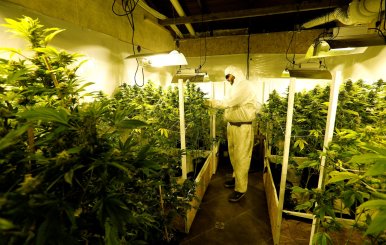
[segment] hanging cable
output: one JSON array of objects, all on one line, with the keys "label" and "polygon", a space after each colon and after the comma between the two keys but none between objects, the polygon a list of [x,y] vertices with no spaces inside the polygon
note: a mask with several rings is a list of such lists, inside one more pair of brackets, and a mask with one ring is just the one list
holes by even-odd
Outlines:
[{"label": "hanging cable", "polygon": [[[200,46],[199,44],[200,52],[200,63],[197,69],[197,71],[201,71],[201,68],[205,65],[206,61],[207,51],[207,42],[206,38],[208,27],[209,26],[205,25],[204,32],[204,60],[202,64],[202,59],[201,50],[202,52],[201,43],[201,38],[200,41]],[[201,28],[204,24],[203,19],[203,11],[201,7],[201,14],[202,18],[201,21],[200,26]]]},{"label": "hanging cable", "polygon": [[[294,30],[292,32],[291,38],[287,48],[285,56],[286,56],[286,60],[291,64],[292,68],[296,65],[295,59],[296,57],[296,39],[295,42],[293,52],[292,60],[291,61],[288,57],[288,53],[291,47],[295,37],[295,32],[299,31],[298,30],[298,27],[297,29],[295,24],[294,26]],[[300,3],[296,5],[297,10],[296,12],[296,16],[295,18],[298,23],[298,20],[300,11],[301,3]],[[288,68],[287,66],[286,68]]]},{"label": "hanging cable", "polygon": [[247,72],[246,79],[249,80],[250,66],[250,61],[249,63],[250,55],[250,31],[248,27],[248,31],[247,46]]},{"label": "hanging cable", "polygon": [[293,66],[295,65],[295,57],[294,55],[291,61],[288,57],[288,53],[294,38],[295,32],[296,31],[292,31],[292,35],[289,43],[287,47],[286,53],[285,53],[287,61]]},{"label": "hanging cable", "polygon": [[[133,13],[138,4],[139,0],[122,0],[121,5],[121,7],[123,11],[123,13],[119,13],[115,11],[115,8],[116,0],[114,0],[112,6],[112,11],[115,15],[120,16],[126,16],[128,19],[132,32],[131,39],[133,55],[136,55],[134,39],[135,30],[135,26],[134,17]],[[134,81],[137,86],[142,87],[144,84],[144,75],[143,66],[142,69],[142,75],[143,81],[142,79],[142,84],[138,84],[137,81],[136,77],[138,72],[139,67],[139,63],[138,59],[136,59],[136,63],[137,63],[135,72],[134,77]]]}]

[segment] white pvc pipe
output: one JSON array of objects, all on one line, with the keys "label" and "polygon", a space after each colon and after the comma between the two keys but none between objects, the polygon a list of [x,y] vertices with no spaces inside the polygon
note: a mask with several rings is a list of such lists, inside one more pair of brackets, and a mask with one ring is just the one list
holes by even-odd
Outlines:
[{"label": "white pvc pipe", "polygon": [[[180,17],[186,16],[186,15],[183,9],[178,0],[170,0],[171,3]],[[184,25],[186,26],[186,27],[189,32],[192,36],[195,36],[195,32],[191,24],[189,23],[188,23]]]},{"label": "white pvc pipe", "polygon": [[[215,151],[215,147],[216,148],[214,143],[216,138],[216,113],[213,113],[211,116],[211,128],[210,126],[211,132],[211,139],[212,157],[212,167],[213,165],[212,173],[215,174],[217,166],[216,166],[215,162],[215,158],[217,157],[214,151]],[[214,82],[211,81],[210,83],[211,87],[211,98],[213,101],[215,97],[215,93]]]},{"label": "white pvc pipe", "polygon": [[[329,107],[328,110],[326,126],[324,141],[323,146],[323,152],[326,153],[328,145],[332,141],[335,123],[337,106],[338,102],[339,88],[342,81],[342,75],[341,71],[336,71],[331,82],[330,89]],[[318,185],[318,189],[324,189],[325,171],[325,163],[326,159],[325,154],[322,154],[319,175]],[[313,215],[313,220],[309,244],[312,245],[312,241],[316,228],[317,222],[318,224],[318,219]]]},{"label": "white pvc pipe", "polygon": [[[168,18],[164,15],[155,10],[146,4],[143,0],[139,0],[138,5],[146,11],[155,17],[155,18],[163,20]],[[176,25],[170,25],[171,29],[175,32],[178,37],[183,38],[183,35]]]},{"label": "white pvc pipe", "polygon": [[181,150],[183,153],[181,157],[182,178],[187,180],[187,163],[186,148],[185,127],[185,123],[184,102],[184,94],[183,79],[178,79],[179,102],[179,106],[180,124],[180,132]]},{"label": "white pvc pipe", "polygon": [[276,234],[274,234],[274,243],[279,244],[283,209],[286,184],[287,173],[289,157],[290,142],[291,138],[292,123],[294,104],[294,96],[295,92],[296,78],[291,78],[289,86],[288,105],[287,109],[286,128],[285,135],[284,148],[282,168],[280,187],[279,197],[278,210],[277,225]]}]

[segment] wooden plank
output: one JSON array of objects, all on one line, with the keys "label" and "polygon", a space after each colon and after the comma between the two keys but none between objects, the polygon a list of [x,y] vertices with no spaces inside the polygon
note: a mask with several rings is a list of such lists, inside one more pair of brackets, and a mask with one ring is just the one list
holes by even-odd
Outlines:
[{"label": "wooden plank", "polygon": [[200,23],[216,21],[236,19],[273,15],[293,13],[325,9],[333,9],[339,6],[338,5],[325,0],[324,2],[306,2],[301,4],[300,6],[295,4],[278,5],[270,7],[262,8],[248,9],[233,11],[214,13],[202,15],[198,15],[186,16],[175,18],[169,18],[157,21],[161,26],[176,25],[191,23]]},{"label": "wooden plank", "polygon": [[196,184],[196,193],[195,191],[196,198],[191,201],[190,204],[192,207],[188,212],[185,221],[185,230],[184,228],[185,233],[189,233],[191,227],[202,199],[204,196],[213,174],[213,163],[214,165],[213,154],[217,159],[217,155],[212,151],[207,158],[203,166],[200,171],[195,180]]},{"label": "wooden plank", "polygon": [[290,80],[288,101],[285,136],[284,149],[283,157],[282,170],[280,184],[280,188],[278,208],[278,213],[276,217],[277,221],[277,228],[276,233],[273,233],[273,239],[275,244],[279,244],[280,236],[282,217],[282,213],[284,202],[284,197],[286,186],[287,173],[289,156],[290,145],[292,126],[292,122],[294,106],[294,96],[295,92],[296,78],[291,78]]},{"label": "wooden plank", "polygon": [[178,79],[178,83],[179,101],[179,107],[180,127],[180,132],[181,150],[183,153],[181,157],[181,161],[182,177],[183,179],[187,179],[187,167],[186,148],[186,144],[185,131],[186,131],[185,126],[185,122],[184,101],[184,94],[183,79]]},{"label": "wooden plank", "polygon": [[[326,153],[328,145],[332,141],[335,125],[335,121],[338,101],[339,89],[340,85],[342,82],[342,71],[336,71],[333,80],[331,81],[330,90],[329,106],[328,109],[326,127],[323,148],[323,153]],[[319,178],[318,185],[318,189],[323,190],[325,185],[324,181],[325,177],[325,166],[326,156],[322,154],[321,160]],[[318,220],[315,216],[313,219],[311,234],[310,237],[310,245],[312,244],[312,240],[315,232]]]},{"label": "wooden plank", "polygon": [[271,226],[271,230],[272,234],[280,233],[281,232],[277,230],[278,224],[277,226],[278,205],[278,198],[276,192],[276,190],[272,176],[271,170],[269,165],[268,158],[265,158],[265,171],[263,176],[264,182],[265,191],[267,200],[268,209],[270,220]]}]

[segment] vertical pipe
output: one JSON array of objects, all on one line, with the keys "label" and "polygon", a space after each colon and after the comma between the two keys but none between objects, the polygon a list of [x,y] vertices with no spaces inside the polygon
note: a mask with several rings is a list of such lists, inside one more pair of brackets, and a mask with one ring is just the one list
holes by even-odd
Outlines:
[{"label": "vertical pipe", "polygon": [[274,234],[274,243],[279,245],[282,217],[282,213],[284,201],[284,197],[286,185],[287,172],[288,166],[289,154],[291,134],[294,103],[294,95],[296,78],[291,78],[289,86],[288,105],[287,110],[286,127],[285,136],[284,148],[282,168],[280,187],[279,197],[278,212],[277,223],[277,227],[276,234]]},{"label": "vertical pipe", "polygon": [[[170,0],[171,3],[177,12],[179,16],[184,17],[182,16],[186,16],[186,15],[183,9],[178,0]],[[189,23],[188,23],[184,25],[186,26],[186,27],[189,32],[192,36],[195,36],[195,32],[192,25]]]},{"label": "vertical pipe", "polygon": [[[332,141],[335,123],[336,113],[338,101],[339,89],[342,80],[342,76],[341,71],[336,71],[330,85],[330,92],[329,105],[327,117],[326,127],[323,148],[323,153],[325,153],[330,142]],[[321,162],[320,167],[318,185],[318,189],[324,189],[325,171],[325,163],[326,159],[325,154],[323,154],[321,158]],[[314,215],[313,220],[309,244],[311,245],[318,221],[318,220]]]},{"label": "vertical pipe", "polygon": [[183,79],[178,79],[179,102],[180,125],[180,133],[181,149],[182,153],[181,160],[182,177],[184,180],[187,179],[187,157],[186,149],[185,128],[185,123],[184,102],[184,94]]},{"label": "vertical pipe", "polygon": [[[216,171],[217,167],[215,163],[216,163],[216,157],[217,157],[215,152],[216,148],[215,146],[216,132],[216,112],[212,114],[211,115],[211,128],[210,126],[211,132],[211,139],[212,157],[212,164],[213,168],[212,173],[214,174]],[[212,100],[215,99],[215,93],[214,82],[210,81],[211,87],[211,98]]]}]

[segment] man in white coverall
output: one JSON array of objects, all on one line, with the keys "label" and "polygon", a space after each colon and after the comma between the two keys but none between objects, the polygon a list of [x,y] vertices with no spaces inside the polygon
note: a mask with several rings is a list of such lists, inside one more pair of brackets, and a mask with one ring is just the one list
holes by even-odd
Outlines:
[{"label": "man in white coverall", "polygon": [[241,70],[233,66],[228,66],[225,71],[225,78],[231,85],[229,91],[224,100],[220,101],[216,100],[210,100],[211,107],[225,109],[224,118],[227,123],[227,130],[228,150],[233,170],[233,179],[225,182],[225,187],[230,188],[234,188],[234,192],[230,195],[229,200],[231,202],[237,202],[242,198],[243,198],[247,190],[248,180],[248,175],[252,153],[254,137],[253,126],[252,122],[256,119],[256,113],[258,112],[259,106],[256,95],[250,81],[246,80]]}]

